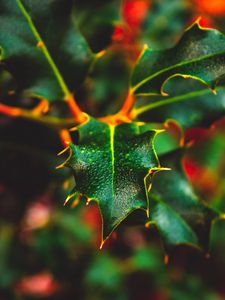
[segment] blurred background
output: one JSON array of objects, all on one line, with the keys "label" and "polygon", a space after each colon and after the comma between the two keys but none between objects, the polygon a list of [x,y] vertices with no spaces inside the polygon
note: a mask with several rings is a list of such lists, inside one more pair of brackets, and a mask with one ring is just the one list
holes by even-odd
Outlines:
[{"label": "blurred background", "polygon": [[[29,300],[33,299],[62,300],[68,299],[107,300],[220,300],[225,298],[225,225],[223,221],[216,222],[211,231],[210,254],[206,255],[196,249],[186,246],[178,246],[166,253],[156,228],[149,229],[137,224],[135,214],[123,223],[100,250],[101,220],[97,206],[93,204],[86,206],[84,202],[70,204],[63,206],[64,201],[75,183],[69,169],[54,169],[66,159],[56,154],[64,149],[60,139],[64,133],[37,122],[2,115],[0,120],[0,300]],[[201,15],[200,24],[205,27],[216,28],[225,33],[225,0],[130,0],[118,1],[84,0],[75,2],[74,9],[75,19],[80,30],[95,53],[107,50],[99,59],[83,85],[77,92],[77,98],[82,109],[94,116],[100,116],[115,112],[120,108],[128,89],[130,72],[145,42],[153,49],[161,49],[172,47],[180,38],[184,30]],[[196,128],[185,133],[187,137],[191,136],[192,146],[187,152],[183,162],[186,173],[198,194],[215,207],[225,210],[225,120],[221,119],[213,128]],[[24,98],[9,92],[16,85],[13,79],[7,71],[0,70],[0,95],[2,103],[31,110],[36,104],[36,99]],[[68,115],[67,107],[59,101],[50,106],[50,115],[61,118]],[[74,132],[73,140],[77,138]]]}]

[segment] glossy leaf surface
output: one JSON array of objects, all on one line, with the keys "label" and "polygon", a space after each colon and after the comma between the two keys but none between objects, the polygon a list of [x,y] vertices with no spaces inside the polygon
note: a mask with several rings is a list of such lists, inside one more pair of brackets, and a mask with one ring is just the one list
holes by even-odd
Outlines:
[{"label": "glossy leaf surface", "polygon": [[154,51],[146,46],[143,51],[141,56],[137,63],[133,73],[131,86],[135,94],[147,95],[156,94],[164,94],[163,85],[171,78],[175,76],[182,76],[186,78],[193,78],[202,82],[207,85],[213,90],[220,79],[221,80],[225,73],[225,36],[217,30],[207,29],[203,29],[195,22],[184,34],[181,39],[175,47],[161,51]]},{"label": "glossy leaf surface", "polygon": [[148,191],[150,184],[146,179],[151,179],[153,171],[161,169],[155,152],[153,143],[156,132],[152,130],[142,133],[140,126],[136,123],[128,123],[115,126],[100,122],[94,119],[90,119],[87,123],[78,127],[79,141],[79,145],[70,144],[71,154],[65,165],[72,168],[76,184],[73,194],[77,193],[85,196],[88,201],[94,200],[98,203],[101,211],[103,222],[103,240],[107,238],[114,228],[134,210],[142,208],[148,211],[149,207],[148,198]]}]

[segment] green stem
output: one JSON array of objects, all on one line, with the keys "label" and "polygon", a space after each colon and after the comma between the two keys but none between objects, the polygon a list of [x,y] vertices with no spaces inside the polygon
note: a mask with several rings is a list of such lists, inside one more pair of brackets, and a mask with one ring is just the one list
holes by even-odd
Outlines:
[{"label": "green stem", "polygon": [[40,49],[41,49],[49,64],[66,98],[68,98],[71,94],[71,93],[60,73],[59,70],[53,60],[45,44],[37,30],[29,14],[22,3],[21,0],[16,0],[20,9],[24,16],[26,18],[30,28],[34,35],[38,43],[40,43]]},{"label": "green stem", "polygon": [[177,102],[182,101],[189,100],[187,99],[199,96],[204,95],[211,93],[211,90],[207,89],[193,92],[191,92],[181,95],[165,99],[166,100],[160,100],[156,102],[148,104],[144,106],[138,108],[134,108],[131,113],[133,119],[140,115],[146,112],[147,111],[154,109],[158,107],[166,105]]},{"label": "green stem", "polygon": [[65,82],[58,68],[55,63],[44,42],[36,28],[33,22],[31,17],[24,6],[21,0],[16,0],[18,5],[20,9],[27,21],[31,30],[35,37],[37,41],[37,47],[39,47],[40,48],[49,64],[64,95],[64,100],[67,102],[72,114],[75,118],[78,123],[83,123],[86,119],[83,113],[77,103],[71,92]]}]

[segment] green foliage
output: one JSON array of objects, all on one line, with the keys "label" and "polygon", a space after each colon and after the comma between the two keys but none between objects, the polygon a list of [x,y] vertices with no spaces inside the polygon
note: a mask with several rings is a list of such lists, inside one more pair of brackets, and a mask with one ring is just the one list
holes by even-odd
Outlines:
[{"label": "green foliage", "polygon": [[90,50],[85,40],[76,27],[73,20],[72,11],[72,2],[68,1],[65,3],[61,1],[46,1],[42,3],[30,2],[32,1],[9,0],[11,1],[1,1],[0,6],[1,15],[0,22],[0,38],[1,52],[0,56],[2,66],[7,70],[15,77],[19,89],[32,96],[36,96],[45,98],[51,101],[59,100],[69,96],[70,92],[74,91],[82,82],[86,76],[91,63],[93,59],[93,55]]},{"label": "green foliage", "polygon": [[186,78],[193,78],[204,83],[214,90],[217,83],[224,77],[225,43],[225,36],[216,30],[211,30],[201,29],[197,23],[194,23],[194,25],[186,31],[176,46],[170,49],[161,51],[154,51],[145,46],[141,56],[138,61],[132,77],[132,88],[135,94],[149,95],[154,94],[164,94],[164,83],[174,76],[182,76]]},{"label": "green foliage", "polygon": [[170,172],[163,172],[155,177],[152,190],[149,196],[152,201],[152,211],[150,224],[155,224],[160,232],[164,241],[166,246],[169,247],[173,245],[186,244],[205,249],[207,252],[209,241],[209,237],[212,221],[220,215],[217,212],[210,208],[202,201],[198,198],[186,176],[181,165],[181,153],[175,152],[162,159],[163,163],[173,170]]},{"label": "green foliage", "polygon": [[[196,24],[182,35],[183,30],[200,14],[198,4],[207,0],[141,0],[108,1],[100,0],[49,0],[40,2],[32,0],[0,0],[0,227],[0,300],[59,300],[64,299],[111,300],[188,300],[192,299],[215,300],[224,299],[225,261],[224,225],[225,165],[224,121],[217,122],[224,114],[224,36],[216,30],[200,29]],[[210,17],[211,25],[216,24],[218,29],[224,31],[224,16],[219,19]],[[101,251],[96,250],[103,239],[109,237]],[[146,41],[149,46],[138,60],[138,56]],[[71,152],[60,156],[56,156],[64,147]],[[55,170],[57,165],[66,165],[70,168]],[[68,200],[67,207],[62,205],[71,189]],[[169,96],[161,95],[160,91],[167,92]],[[76,131],[67,131],[75,125]],[[143,2],[146,10],[141,12]]]}]

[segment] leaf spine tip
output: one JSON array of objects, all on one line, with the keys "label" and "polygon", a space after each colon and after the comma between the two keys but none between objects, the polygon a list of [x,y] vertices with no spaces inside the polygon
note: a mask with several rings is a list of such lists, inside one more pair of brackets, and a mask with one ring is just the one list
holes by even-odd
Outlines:
[{"label": "leaf spine tip", "polygon": [[68,195],[63,204],[63,206],[67,206],[66,205],[71,198],[73,196],[69,195]]},{"label": "leaf spine tip", "polygon": [[65,167],[65,163],[63,163],[57,166],[56,165],[56,169],[60,169]]},{"label": "leaf spine tip", "polygon": [[200,16],[198,16],[194,22],[195,23],[199,25],[200,27],[201,25],[200,24],[202,17]]},{"label": "leaf spine tip", "polygon": [[70,147],[67,147],[65,148],[56,155],[59,156],[65,153],[69,148]]},{"label": "leaf spine tip", "polygon": [[99,248],[101,251],[104,245],[105,241],[105,240],[102,240]]},{"label": "leaf spine tip", "polygon": [[[73,202],[71,207],[75,207],[79,202],[80,197],[78,193],[77,195],[77,192],[73,192],[73,190],[67,197],[65,201],[64,202],[64,206],[67,204],[69,200],[76,196],[77,196],[75,200]],[[76,205],[73,203],[76,202]]]},{"label": "leaf spine tip", "polygon": [[217,93],[216,89],[212,89],[212,93],[215,95],[217,95]]},{"label": "leaf spine tip", "polygon": [[86,207],[87,206],[90,204],[91,200],[92,199],[87,199],[86,203]]},{"label": "leaf spine tip", "polygon": [[78,130],[76,126],[69,129],[70,132],[77,131]]},{"label": "leaf spine tip", "polygon": [[200,24],[200,22],[202,18],[203,17],[199,16],[195,19],[196,20],[192,22],[194,23],[190,23],[192,24],[186,28],[185,31],[185,32],[189,30],[195,25],[197,25],[201,30],[202,28]]},{"label": "leaf spine tip", "polygon": [[105,55],[106,51],[107,50],[103,50],[97,53],[96,54],[95,56],[97,59],[100,58]]},{"label": "leaf spine tip", "polygon": [[63,206],[67,206],[66,205],[70,199],[69,195],[65,200],[63,204]]},{"label": "leaf spine tip", "polygon": [[167,131],[164,129],[154,129],[154,130],[156,134],[157,135],[161,133]]},{"label": "leaf spine tip", "polygon": [[149,229],[151,225],[150,221],[149,223],[148,221],[145,225],[145,228]]}]

